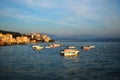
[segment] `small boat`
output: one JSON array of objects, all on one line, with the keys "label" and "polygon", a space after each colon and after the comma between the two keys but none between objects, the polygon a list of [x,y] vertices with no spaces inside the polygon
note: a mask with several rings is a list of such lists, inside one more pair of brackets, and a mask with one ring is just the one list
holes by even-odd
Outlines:
[{"label": "small boat", "polygon": [[56,43],[52,44],[50,44],[49,47],[52,48],[56,48],[60,46],[60,44]]},{"label": "small boat", "polygon": [[95,48],[95,46],[82,46],[81,48],[84,50],[89,50],[93,48]]},{"label": "small boat", "polygon": [[61,50],[61,54],[64,56],[73,56],[78,55],[79,51],[80,50],[78,50],[74,47],[75,48],[71,47],[67,47],[69,48],[63,50],[62,52]]},{"label": "small boat", "polygon": [[35,50],[39,50],[43,49],[43,47],[38,45],[34,45],[31,47]]},{"label": "small boat", "polygon": [[49,46],[45,46],[45,48],[52,48]]},{"label": "small boat", "polygon": [[68,46],[69,49],[75,49],[75,46]]},{"label": "small boat", "polygon": [[95,48],[95,46],[90,46],[91,48]]}]

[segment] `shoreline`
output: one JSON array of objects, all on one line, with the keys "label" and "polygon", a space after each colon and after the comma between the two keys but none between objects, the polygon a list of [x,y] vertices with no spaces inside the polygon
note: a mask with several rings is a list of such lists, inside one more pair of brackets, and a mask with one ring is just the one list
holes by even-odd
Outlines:
[{"label": "shoreline", "polygon": [[18,33],[21,34],[17,36],[14,34],[19,34],[16,32],[11,32],[5,31],[1,31],[0,34],[0,46],[9,45],[7,46],[14,45],[18,45],[16,44],[20,45],[18,44],[24,44],[35,43],[44,42],[48,43],[51,42],[55,42],[55,40],[52,40],[51,37],[45,34],[35,33],[22,34]]}]

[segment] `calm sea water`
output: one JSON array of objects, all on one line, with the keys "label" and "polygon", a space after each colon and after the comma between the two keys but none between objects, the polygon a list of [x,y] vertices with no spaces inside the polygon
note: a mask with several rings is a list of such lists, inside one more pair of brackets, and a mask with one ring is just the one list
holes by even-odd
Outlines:
[{"label": "calm sea water", "polygon": [[[0,47],[0,80],[120,80],[120,42],[63,42],[61,43],[65,45],[58,48],[52,49],[44,49],[40,51],[34,51],[31,47],[32,44],[26,45],[20,45],[8,46]],[[68,46],[71,45],[76,46],[76,48],[80,50],[80,52],[78,56],[72,57],[68,57],[60,56],[60,51],[64,49],[67,45]],[[96,48],[86,51],[82,50],[80,47],[84,45],[92,45],[96,46]],[[39,43],[39,45],[43,46],[48,45],[47,43]]]}]

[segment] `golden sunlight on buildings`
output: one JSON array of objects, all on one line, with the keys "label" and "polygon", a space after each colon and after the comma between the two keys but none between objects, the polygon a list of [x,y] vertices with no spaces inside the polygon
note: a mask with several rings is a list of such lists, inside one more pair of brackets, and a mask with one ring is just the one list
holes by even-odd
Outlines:
[{"label": "golden sunlight on buildings", "polygon": [[37,33],[26,34],[22,36],[20,36],[13,38],[13,35],[11,34],[4,34],[0,33],[0,46],[5,45],[19,44],[26,44],[30,43],[43,42],[50,42],[51,40],[51,38],[45,34],[41,34]]}]

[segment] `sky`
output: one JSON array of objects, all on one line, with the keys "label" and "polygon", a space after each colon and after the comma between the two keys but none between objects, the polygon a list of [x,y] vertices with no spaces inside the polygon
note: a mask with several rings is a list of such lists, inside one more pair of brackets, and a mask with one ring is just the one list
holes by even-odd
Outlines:
[{"label": "sky", "polygon": [[120,33],[120,0],[0,0],[0,29],[3,30],[16,31],[22,33],[36,32],[53,34],[58,35],[64,36],[69,35],[87,35],[87,34],[91,35],[106,36],[115,37],[119,37]]}]

